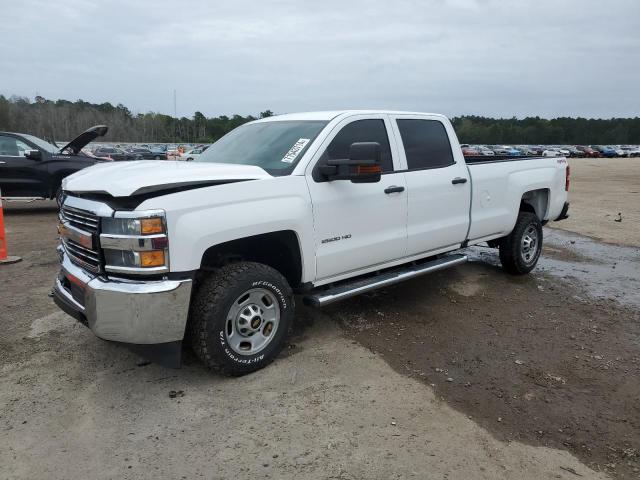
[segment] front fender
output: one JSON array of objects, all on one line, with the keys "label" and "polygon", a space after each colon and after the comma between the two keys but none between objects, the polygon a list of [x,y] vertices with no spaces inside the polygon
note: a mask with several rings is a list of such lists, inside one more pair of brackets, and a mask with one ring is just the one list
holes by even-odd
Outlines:
[{"label": "front fender", "polygon": [[169,248],[170,268],[171,272],[185,272],[199,269],[205,251],[215,245],[251,236],[285,230],[294,231],[298,237],[301,253],[303,282],[311,281],[315,275],[315,257],[313,253],[313,221],[310,196],[303,176],[287,176],[245,181],[190,190],[152,198],[142,203],[137,209],[164,209],[167,213],[167,225],[169,236]]}]

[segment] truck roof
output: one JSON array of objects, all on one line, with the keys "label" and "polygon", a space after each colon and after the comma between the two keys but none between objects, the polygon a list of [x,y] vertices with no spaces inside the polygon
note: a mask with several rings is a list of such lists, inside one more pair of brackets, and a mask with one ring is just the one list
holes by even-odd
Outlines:
[{"label": "truck roof", "polygon": [[441,114],[419,112],[384,110],[337,110],[335,111],[325,111],[307,112],[291,113],[272,116],[257,120],[257,122],[270,121],[306,120],[318,120],[329,121],[341,115],[366,114],[402,114],[425,115],[435,115],[445,117]]}]

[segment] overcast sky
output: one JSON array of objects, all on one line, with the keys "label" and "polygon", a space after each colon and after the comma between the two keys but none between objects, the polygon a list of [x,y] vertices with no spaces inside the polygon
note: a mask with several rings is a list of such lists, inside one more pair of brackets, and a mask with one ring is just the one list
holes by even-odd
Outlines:
[{"label": "overcast sky", "polygon": [[173,114],[173,90],[177,91],[177,114],[190,117],[196,109],[208,116],[223,114],[255,114],[268,108],[278,113],[312,110],[379,108],[509,117],[530,115],[603,117],[640,115],[640,0],[398,0],[394,1],[304,0],[207,1],[3,0],[0,28],[3,47],[0,57],[0,93],[101,102],[123,103],[136,112],[156,111]]}]

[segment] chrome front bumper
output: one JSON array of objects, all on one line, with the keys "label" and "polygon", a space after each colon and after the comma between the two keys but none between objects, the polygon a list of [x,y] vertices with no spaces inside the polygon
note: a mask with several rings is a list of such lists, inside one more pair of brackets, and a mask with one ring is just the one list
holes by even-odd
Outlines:
[{"label": "chrome front bumper", "polygon": [[60,274],[56,279],[53,293],[56,304],[63,310],[89,327],[95,335],[105,340],[141,345],[166,344],[183,341],[188,314],[192,285],[192,279],[147,281],[135,280],[116,280],[95,276],[73,264],[63,251],[60,251],[62,267]]}]

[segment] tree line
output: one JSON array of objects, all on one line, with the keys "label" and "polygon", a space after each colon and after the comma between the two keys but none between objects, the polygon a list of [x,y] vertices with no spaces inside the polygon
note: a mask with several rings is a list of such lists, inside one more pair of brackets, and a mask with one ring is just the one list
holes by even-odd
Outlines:
[{"label": "tree line", "polygon": [[[110,126],[105,140],[125,142],[172,143],[207,143],[215,141],[231,130],[246,122],[273,115],[269,109],[256,116],[224,115],[209,118],[197,111],[191,118],[184,117],[178,118],[169,115],[153,112],[135,114],[122,104],[113,105],[108,102],[96,104],[83,101],[51,100],[38,96],[33,99],[15,96],[7,97],[0,95],[0,131],[10,131],[30,134],[49,140],[69,140],[91,126],[101,124]],[[551,119],[537,117],[498,119],[476,116],[462,116],[451,119],[461,142],[480,144],[640,144],[640,118],[587,119],[566,117]]]}]

